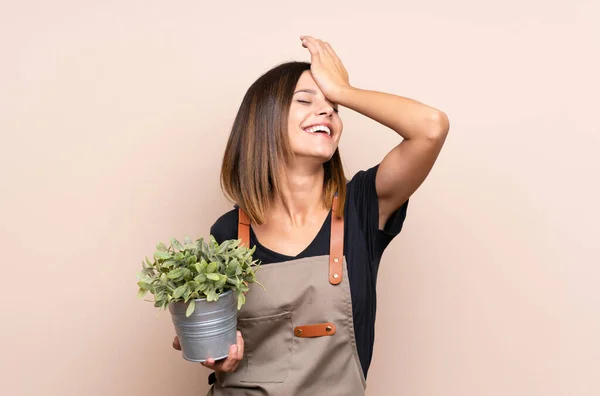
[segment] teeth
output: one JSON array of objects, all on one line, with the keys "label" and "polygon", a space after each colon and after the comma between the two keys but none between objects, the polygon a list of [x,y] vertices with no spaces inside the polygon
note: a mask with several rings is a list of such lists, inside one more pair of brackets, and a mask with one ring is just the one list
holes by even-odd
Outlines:
[{"label": "teeth", "polygon": [[330,130],[327,126],[322,125],[318,125],[305,129],[306,133],[307,132],[313,133],[319,131],[326,132],[329,136],[331,135],[331,131]]}]

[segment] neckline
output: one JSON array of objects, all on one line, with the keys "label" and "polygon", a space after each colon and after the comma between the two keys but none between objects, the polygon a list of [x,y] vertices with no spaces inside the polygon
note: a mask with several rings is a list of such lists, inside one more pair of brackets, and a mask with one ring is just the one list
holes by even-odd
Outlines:
[{"label": "neckline", "polygon": [[300,252],[294,256],[284,254],[270,249],[262,244],[258,239],[251,225],[249,226],[250,230],[250,239],[254,241],[254,244],[258,250],[270,255],[281,259],[281,261],[292,260],[296,259],[303,258],[306,253],[315,245],[322,235],[322,233],[327,232],[329,229],[328,225],[332,223],[331,222],[332,210],[330,209],[321,226],[319,230],[315,236],[307,246]]}]

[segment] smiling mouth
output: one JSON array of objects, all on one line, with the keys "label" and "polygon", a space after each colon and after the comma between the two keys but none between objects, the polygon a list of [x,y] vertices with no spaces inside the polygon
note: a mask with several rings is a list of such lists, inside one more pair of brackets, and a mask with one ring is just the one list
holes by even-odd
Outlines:
[{"label": "smiling mouth", "polygon": [[308,128],[304,128],[303,130],[308,133],[315,134],[324,134],[328,136],[331,136],[331,130],[328,126],[324,125],[317,125]]}]

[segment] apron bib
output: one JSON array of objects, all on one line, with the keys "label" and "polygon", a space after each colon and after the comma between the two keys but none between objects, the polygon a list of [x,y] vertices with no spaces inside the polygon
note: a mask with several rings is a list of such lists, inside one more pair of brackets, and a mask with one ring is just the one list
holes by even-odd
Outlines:
[{"label": "apron bib", "polygon": [[[244,357],[235,372],[230,373],[216,372],[216,381],[209,391],[208,396],[275,395],[288,396],[317,395],[364,396],[366,384],[358,356],[354,334],[352,306],[346,261],[343,256],[344,220],[336,215],[337,200],[336,196],[332,216],[330,255],[298,259],[261,266],[257,274],[266,291],[251,283],[246,303],[238,313],[238,328],[242,333],[245,344]],[[245,213],[240,208],[238,236],[249,247],[249,231],[250,223]]]}]

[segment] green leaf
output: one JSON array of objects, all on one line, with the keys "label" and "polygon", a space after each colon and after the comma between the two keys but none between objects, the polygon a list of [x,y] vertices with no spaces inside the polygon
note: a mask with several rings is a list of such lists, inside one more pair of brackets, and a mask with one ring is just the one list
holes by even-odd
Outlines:
[{"label": "green leaf", "polygon": [[167,260],[171,258],[171,254],[167,252],[164,252],[158,251],[154,253],[154,258],[156,259],[163,260]]},{"label": "green leaf", "polygon": [[207,279],[207,278],[206,274],[199,274],[193,279],[200,284],[205,282]]},{"label": "green leaf", "polygon": [[163,242],[159,242],[156,247],[156,249],[160,252],[167,252],[167,247]]},{"label": "green leaf", "polygon": [[206,277],[211,280],[215,281],[219,281],[220,279],[220,278],[219,274],[213,273],[210,273],[206,274]]},{"label": "green leaf", "polygon": [[219,247],[217,250],[217,253],[220,254],[224,253],[228,247],[230,243],[230,241],[224,241]]},{"label": "green leaf", "polygon": [[148,275],[153,276],[154,274],[154,269],[149,267],[145,267],[141,272],[141,275]]},{"label": "green leaf", "polygon": [[195,243],[193,243],[189,242],[191,243],[185,243],[183,247],[185,251],[195,251],[196,247],[197,247]]},{"label": "green leaf", "polygon": [[215,301],[217,300],[217,296],[215,290],[213,289],[209,290],[206,293],[207,297],[207,301],[212,302],[210,301]]},{"label": "green leaf", "polygon": [[169,259],[162,263],[162,267],[166,268],[170,268],[175,266],[177,261]]},{"label": "green leaf", "polygon": [[147,290],[139,289],[137,295],[138,298],[142,298],[146,295],[148,291]]},{"label": "green leaf", "polygon": [[239,280],[236,278],[229,277],[227,280],[227,283],[232,285],[236,287],[237,287],[238,283],[239,285]]},{"label": "green leaf", "polygon": [[168,281],[168,279],[166,273],[162,273],[160,276],[160,283],[164,285],[166,285]]},{"label": "green leaf", "polygon": [[245,295],[242,293],[238,293],[238,310],[240,310],[245,303]]},{"label": "green leaf", "polygon": [[185,293],[188,288],[187,284],[185,284],[178,287],[174,290],[173,295],[172,295],[174,299],[178,299],[179,298]]},{"label": "green leaf", "polygon": [[167,276],[168,278],[173,280],[178,279],[183,277],[184,273],[184,268],[177,268],[177,269],[170,271]]},{"label": "green leaf", "polygon": [[213,273],[217,270],[218,266],[218,263],[214,261],[207,265],[206,272],[209,273]]},{"label": "green leaf", "polygon": [[186,244],[191,243],[193,242],[191,238],[190,237],[186,235],[185,237],[184,235],[184,243]]},{"label": "green leaf", "polygon": [[209,249],[208,246],[208,244],[202,239],[200,240],[199,240],[198,244],[200,247],[200,251],[205,254],[207,254]]},{"label": "green leaf", "polygon": [[195,308],[195,300],[191,300],[188,305],[188,307],[186,311],[186,317],[188,317],[194,312]]},{"label": "green leaf", "polygon": [[149,283],[153,282],[152,281],[151,277],[146,274],[141,273],[137,273],[136,275],[136,279],[139,281],[143,281]]},{"label": "green leaf", "polygon": [[225,275],[220,274],[219,277],[219,279],[216,285],[216,288],[221,288],[226,284],[227,280],[227,276]]},{"label": "green leaf", "polygon": [[174,255],[174,259],[177,261],[183,260],[184,256],[185,257],[183,252],[178,252]]},{"label": "green leaf", "polygon": [[244,277],[244,279],[246,282],[250,282],[250,283],[255,281],[255,275],[253,271],[249,270]]},{"label": "green leaf", "polygon": [[170,238],[171,245],[178,251],[182,250],[182,246],[180,242],[176,239],[174,238]]},{"label": "green leaf", "polygon": [[227,268],[227,275],[231,276],[235,275],[239,267],[239,263],[237,259],[234,258],[228,263]]},{"label": "green leaf", "polygon": [[147,291],[151,289],[151,284],[150,284],[146,282],[140,281],[137,283],[141,290],[143,290]]}]

